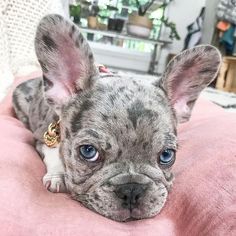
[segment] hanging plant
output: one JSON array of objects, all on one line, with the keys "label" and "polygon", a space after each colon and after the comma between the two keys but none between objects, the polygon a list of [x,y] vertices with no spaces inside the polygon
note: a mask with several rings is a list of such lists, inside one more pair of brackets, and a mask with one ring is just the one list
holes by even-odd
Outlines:
[{"label": "hanging plant", "polygon": [[169,21],[169,19],[164,17],[163,16],[160,20],[162,21],[165,27],[170,28],[170,33],[169,37],[173,40],[174,39],[179,40],[181,39],[178,33],[176,28],[176,24],[173,22]]}]

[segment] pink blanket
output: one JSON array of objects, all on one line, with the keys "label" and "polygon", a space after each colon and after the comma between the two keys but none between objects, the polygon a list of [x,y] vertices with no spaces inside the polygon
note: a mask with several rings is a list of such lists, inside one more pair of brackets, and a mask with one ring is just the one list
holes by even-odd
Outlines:
[{"label": "pink blanket", "polygon": [[228,113],[207,101],[200,100],[195,107],[191,121],[179,127],[179,133],[180,147],[174,167],[175,181],[172,191],[164,208],[159,215],[151,219],[125,223],[119,223],[105,218],[85,208],[64,194],[54,194],[47,191],[43,186],[41,180],[45,172],[45,168],[34,148],[34,142],[32,134],[13,116],[10,94],[0,106],[0,202],[0,235],[15,235],[20,236],[45,235],[71,235],[90,236],[94,235],[111,236],[155,236],[159,235],[164,236],[176,235],[185,236],[193,236],[206,235],[211,236],[236,235],[236,114]]}]

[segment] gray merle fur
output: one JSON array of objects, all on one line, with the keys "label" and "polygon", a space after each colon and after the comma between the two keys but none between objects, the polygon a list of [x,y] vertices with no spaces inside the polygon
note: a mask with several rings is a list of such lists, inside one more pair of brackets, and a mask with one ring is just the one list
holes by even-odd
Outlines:
[{"label": "gray merle fur", "polygon": [[[27,81],[17,87],[13,95],[13,104],[17,116],[33,133],[36,140],[36,148],[43,159],[42,145],[44,145],[42,136],[51,122],[61,120],[61,133],[60,154],[65,170],[65,184],[72,198],[79,201],[87,207],[98,213],[114,220],[121,221],[153,217],[159,213],[165,204],[172,183],[173,177],[171,170],[172,163],[168,166],[161,165],[159,159],[165,149],[177,150],[177,124],[188,120],[195,102],[201,92],[215,77],[218,71],[221,59],[219,53],[214,47],[206,45],[197,47],[183,52],[172,60],[161,78],[140,78],[136,76],[122,76],[110,73],[99,73],[95,65],[93,55],[88,44],[74,24],[57,15],[50,15],[43,18],[38,27],[35,42],[36,53],[43,72],[43,77]],[[80,145],[94,145],[99,153],[99,159],[94,162],[88,162],[80,156]],[[122,194],[116,192],[122,190],[121,186],[129,186],[129,191],[138,191],[135,207],[129,202],[124,205],[124,199],[121,199]]]}]

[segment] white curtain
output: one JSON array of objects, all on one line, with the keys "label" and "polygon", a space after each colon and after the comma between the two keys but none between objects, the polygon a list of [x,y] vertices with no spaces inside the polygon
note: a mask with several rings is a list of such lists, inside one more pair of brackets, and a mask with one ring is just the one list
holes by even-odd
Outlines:
[{"label": "white curtain", "polygon": [[27,68],[32,71],[32,67],[38,66],[38,65],[34,50],[34,39],[37,26],[41,18],[47,14],[54,13],[69,17],[68,4],[68,0],[0,0],[0,98],[3,91],[12,83],[14,76],[21,71],[25,71],[27,74]]}]

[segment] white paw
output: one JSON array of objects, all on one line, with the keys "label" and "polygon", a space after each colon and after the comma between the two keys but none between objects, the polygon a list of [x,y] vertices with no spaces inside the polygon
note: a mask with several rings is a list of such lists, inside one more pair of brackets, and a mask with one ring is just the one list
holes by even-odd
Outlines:
[{"label": "white paw", "polygon": [[46,189],[54,193],[66,192],[66,188],[64,178],[64,174],[62,173],[46,173],[46,174],[43,178],[43,183]]}]

